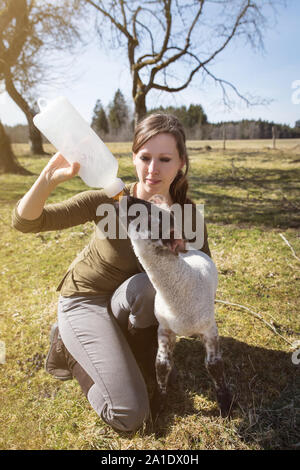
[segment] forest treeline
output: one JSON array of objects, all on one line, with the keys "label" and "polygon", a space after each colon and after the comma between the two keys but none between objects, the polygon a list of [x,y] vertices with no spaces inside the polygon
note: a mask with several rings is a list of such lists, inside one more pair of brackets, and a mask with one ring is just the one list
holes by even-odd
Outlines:
[{"label": "forest treeline", "polygon": [[[245,119],[238,121],[230,121],[214,123],[210,123],[202,106],[198,104],[190,104],[192,105],[176,107],[172,106],[153,108],[148,110],[147,114],[156,113],[166,113],[176,115],[184,126],[186,134],[188,140],[220,140],[226,138],[226,140],[261,139],[273,139],[272,129],[275,128],[277,138],[300,138],[300,127],[292,127],[286,124],[283,124],[261,120],[251,120]],[[97,100],[93,111],[92,119],[90,124],[97,134],[106,142],[121,141],[131,141],[133,137],[134,127],[134,121],[133,114],[128,105],[120,89],[118,89],[109,105],[104,109],[100,99]],[[11,141],[15,143],[24,143],[28,141],[28,129],[27,125],[19,125],[12,126],[5,126],[5,130],[10,137]]]}]

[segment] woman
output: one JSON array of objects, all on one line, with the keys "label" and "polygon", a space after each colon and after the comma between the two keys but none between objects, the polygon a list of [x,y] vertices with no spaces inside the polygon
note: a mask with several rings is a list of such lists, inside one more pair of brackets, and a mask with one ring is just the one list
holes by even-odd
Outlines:
[{"label": "woman", "polygon": [[[154,367],[157,324],[154,314],[154,290],[147,276],[139,264],[128,239],[100,239],[95,231],[90,242],[73,262],[57,288],[60,293],[58,305],[58,327],[54,325],[51,335],[51,345],[46,362],[46,370],[57,378],[64,380],[76,377],[89,402],[101,418],[116,430],[133,431],[139,428],[149,415],[149,401],[145,381],[135,358],[143,361],[148,370]],[[183,127],[174,115],[154,114],[141,121],[136,128],[132,147],[134,164],[139,181],[125,186],[130,194],[141,199],[148,200],[155,194],[162,194],[170,205],[174,203],[182,204],[191,202],[186,195],[188,186],[186,176],[189,165]],[[44,206],[48,197],[58,184],[75,176],[79,170],[79,163],[69,165],[62,155],[52,157],[32,187],[17,204],[13,216],[13,226],[23,232],[37,232],[61,229],[93,221],[98,224],[97,207],[103,203],[113,203],[102,190],[85,191],[61,203]],[[210,256],[206,230],[202,250]]]}]

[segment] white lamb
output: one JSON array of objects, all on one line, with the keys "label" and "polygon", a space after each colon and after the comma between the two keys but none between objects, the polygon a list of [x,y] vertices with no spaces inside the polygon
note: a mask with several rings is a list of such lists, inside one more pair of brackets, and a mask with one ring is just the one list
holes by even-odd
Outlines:
[{"label": "white lamb", "polygon": [[[194,250],[186,251],[184,241],[174,238],[174,224],[171,230],[169,239],[151,238],[150,223],[147,234],[141,230],[135,218],[131,217],[129,221],[128,233],[135,253],[146,272],[156,291],[155,302],[155,314],[159,323],[158,334],[158,350],[156,360],[156,372],[158,387],[152,405],[152,411],[156,415],[165,403],[168,379],[173,365],[173,352],[176,340],[176,335],[202,338],[206,351],[205,365],[214,382],[217,398],[222,416],[228,416],[232,402],[231,395],[226,385],[223,369],[223,364],[219,347],[218,331],[214,314],[214,303],[218,280],[218,276],[216,266],[209,256],[200,251]],[[136,198],[128,197],[128,208],[133,204],[144,204],[147,208],[150,220],[151,203]],[[167,207],[161,203],[161,198],[151,198],[162,211]]]}]

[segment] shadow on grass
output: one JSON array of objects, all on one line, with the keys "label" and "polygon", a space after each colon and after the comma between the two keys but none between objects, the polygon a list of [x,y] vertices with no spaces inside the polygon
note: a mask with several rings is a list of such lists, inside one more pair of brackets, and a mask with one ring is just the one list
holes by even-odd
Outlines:
[{"label": "shadow on grass", "polygon": [[[231,167],[214,168],[213,173],[202,175],[199,167],[192,168],[189,177],[190,195],[194,200],[205,203],[205,215],[207,223],[234,224],[238,225],[245,224],[278,229],[296,228],[300,227],[300,207],[299,192],[300,168],[282,169],[248,168],[241,166],[236,166],[236,162],[245,158],[250,154],[240,152],[237,158],[231,159],[232,155],[228,156],[230,160],[234,160],[235,164]],[[1,178],[1,189],[0,202],[7,202],[13,205],[19,200],[36,180],[37,175],[17,179],[15,175],[10,175],[6,178]],[[52,200],[61,201],[67,199],[77,193],[90,189],[83,184],[78,176],[70,182],[58,186],[51,196]],[[137,180],[132,167],[120,166],[120,176],[125,182],[130,183]],[[128,158],[129,152],[117,153],[118,158]],[[255,156],[261,156],[261,152],[254,152]]]},{"label": "shadow on grass", "polygon": [[238,188],[247,188],[252,186],[269,191],[279,190],[279,189],[288,191],[293,188],[290,187],[291,183],[295,183],[295,189],[299,189],[300,173],[300,169],[281,170],[279,169],[250,169],[241,167],[237,167],[232,170],[224,168],[214,172],[211,176],[205,177],[201,176],[200,172],[195,172],[188,177],[192,184],[200,184],[205,183],[216,184],[224,188],[236,186]]},{"label": "shadow on grass", "polygon": [[[300,367],[293,364],[289,353],[252,346],[229,337],[221,337],[221,344],[227,379],[234,396],[234,404],[232,412],[232,419],[239,419],[238,434],[243,441],[250,444],[254,444],[262,449],[292,449],[299,442],[300,430]],[[156,423],[154,429],[157,438],[168,434],[176,416],[186,416],[196,413],[201,421],[201,417],[219,417],[219,411],[217,406],[213,384],[207,374],[204,363],[204,348],[199,340],[181,339],[175,350],[175,362],[179,372],[179,377],[177,385],[169,390],[168,405]],[[195,409],[192,398],[195,394],[203,396],[216,403],[214,409]]]},{"label": "shadow on grass", "polygon": [[[249,224],[272,228],[298,228],[300,224],[300,205],[299,192],[300,170],[249,170],[245,173],[242,169],[238,169],[237,175],[232,176],[230,170],[224,170],[207,177],[202,178],[198,175],[190,176],[190,193],[193,200],[205,201],[205,210],[206,220],[212,223]],[[217,189],[211,190],[210,185],[217,186]]]},{"label": "shadow on grass", "polygon": [[299,209],[289,202],[284,200],[280,201],[264,198],[256,198],[252,197],[248,199],[225,195],[209,194],[198,190],[193,192],[193,198],[201,200],[205,200],[205,212],[206,222],[210,223],[233,224],[239,225],[246,224],[259,227],[272,228],[279,228],[283,229],[300,227],[300,213]]},{"label": "shadow on grass", "polygon": [[[9,203],[13,205],[20,199],[24,196],[24,195],[30,188],[39,175],[35,175],[30,181],[22,182],[15,181],[11,180],[1,182],[1,190],[0,203]],[[58,199],[62,201],[90,188],[82,187],[81,182],[78,177],[78,187],[74,189],[74,183],[76,179],[72,180],[72,187],[62,186],[64,185],[57,186],[55,190],[51,195]]]},{"label": "shadow on grass", "polygon": [[[7,203],[14,205],[17,201],[23,197],[33,184],[39,175],[35,174],[28,179],[21,181],[16,181],[10,178],[1,182],[1,186],[0,203]],[[81,192],[100,188],[91,188],[85,185],[78,176],[69,181],[69,187],[65,184],[57,186],[51,195],[52,198],[53,196],[59,203]],[[136,176],[124,170],[120,176],[128,184],[136,181]]]}]

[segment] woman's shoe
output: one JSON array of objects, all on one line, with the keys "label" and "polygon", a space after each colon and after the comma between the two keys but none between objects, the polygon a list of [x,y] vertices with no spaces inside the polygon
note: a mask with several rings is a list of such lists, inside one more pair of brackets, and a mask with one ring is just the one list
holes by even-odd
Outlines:
[{"label": "woman's shoe", "polygon": [[79,383],[80,386],[86,397],[90,388],[95,383],[92,379],[77,361],[73,357],[68,351],[63,342],[59,333],[58,325],[56,322],[52,327],[50,337],[50,349],[47,356],[45,364],[45,368],[47,372],[55,377],[55,378],[63,381],[70,380],[75,377]]},{"label": "woman's shoe", "polygon": [[51,327],[50,340],[50,348],[46,358],[45,365],[45,370],[56,378],[63,381],[70,380],[74,377],[73,376],[69,369],[66,359],[65,354],[65,348],[59,333],[58,326],[57,322]]}]

